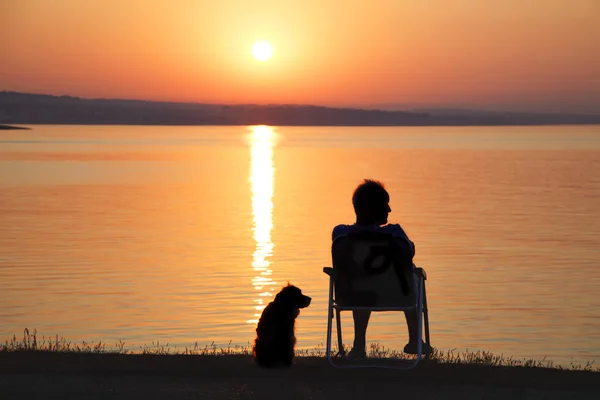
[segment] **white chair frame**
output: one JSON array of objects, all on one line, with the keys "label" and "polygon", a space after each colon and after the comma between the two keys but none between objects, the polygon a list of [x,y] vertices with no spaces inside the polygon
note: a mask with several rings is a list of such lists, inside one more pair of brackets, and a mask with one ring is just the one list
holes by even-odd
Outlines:
[{"label": "white chair frame", "polygon": [[336,363],[331,351],[332,341],[333,319],[335,314],[336,322],[339,354],[342,358],[346,356],[342,338],[341,315],[341,311],[366,310],[378,312],[395,311],[416,311],[418,323],[418,337],[422,338],[424,324],[425,338],[425,342],[431,346],[430,338],[426,291],[425,283],[426,277],[425,271],[421,268],[414,268],[414,274],[417,278],[417,284],[418,292],[415,304],[410,306],[386,307],[345,306],[337,303],[335,297],[335,292],[334,288],[337,272],[333,267],[326,267],[322,269],[329,277],[328,313],[326,351],[328,360],[331,365],[336,368],[365,368],[408,369],[414,368],[423,358],[423,341],[419,340],[417,348],[417,356],[413,361],[408,360],[396,361],[392,363],[380,364],[368,362],[352,363],[344,365]]}]

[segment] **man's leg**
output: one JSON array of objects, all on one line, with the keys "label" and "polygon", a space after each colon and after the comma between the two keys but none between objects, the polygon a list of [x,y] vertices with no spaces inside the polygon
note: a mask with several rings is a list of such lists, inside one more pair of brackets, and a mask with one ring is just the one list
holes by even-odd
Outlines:
[{"label": "man's leg", "polygon": [[417,343],[418,333],[418,326],[417,309],[412,311],[404,311],[408,328],[409,340],[410,343]]},{"label": "man's leg", "polygon": [[[419,324],[418,317],[418,313],[417,309],[412,311],[404,311],[408,328],[409,337],[409,341],[404,348],[404,352],[410,354],[417,354],[418,350],[418,346],[419,340],[423,340],[418,336],[418,328]],[[427,354],[432,352],[431,346],[427,343],[423,342],[422,346],[422,350],[423,354]]]},{"label": "man's leg", "polygon": [[366,350],[366,332],[371,312],[367,310],[353,310],[354,326],[354,344],[353,349],[356,349],[356,351]]}]

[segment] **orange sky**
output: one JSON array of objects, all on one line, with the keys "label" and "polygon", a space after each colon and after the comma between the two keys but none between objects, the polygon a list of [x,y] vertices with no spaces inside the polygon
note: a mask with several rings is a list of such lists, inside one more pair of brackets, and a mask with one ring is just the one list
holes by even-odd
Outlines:
[{"label": "orange sky", "polygon": [[[402,107],[424,105],[468,106],[508,109],[600,112],[600,0],[300,0],[295,1],[277,0],[0,0],[0,90],[8,90],[81,96],[220,103],[302,103],[361,106],[394,104]],[[260,38],[270,41],[276,50],[272,59],[261,64],[251,57],[251,45]]]}]

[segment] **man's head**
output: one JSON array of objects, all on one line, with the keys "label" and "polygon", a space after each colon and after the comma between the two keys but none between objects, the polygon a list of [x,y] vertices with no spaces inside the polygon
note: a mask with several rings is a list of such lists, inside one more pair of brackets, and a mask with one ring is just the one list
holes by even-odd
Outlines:
[{"label": "man's head", "polygon": [[391,210],[389,203],[389,195],[381,182],[369,179],[365,179],[355,190],[352,199],[353,204],[357,219],[357,224],[362,225],[383,225],[387,223],[388,215]]}]

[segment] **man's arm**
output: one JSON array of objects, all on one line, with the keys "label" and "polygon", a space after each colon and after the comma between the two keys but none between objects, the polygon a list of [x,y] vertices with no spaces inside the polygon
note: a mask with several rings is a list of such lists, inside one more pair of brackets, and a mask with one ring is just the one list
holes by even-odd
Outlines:
[{"label": "man's arm", "polygon": [[384,227],[385,231],[386,231],[396,238],[400,239],[409,245],[412,251],[412,254],[414,257],[415,253],[415,247],[414,243],[410,240],[405,232],[399,224],[389,224]]}]

